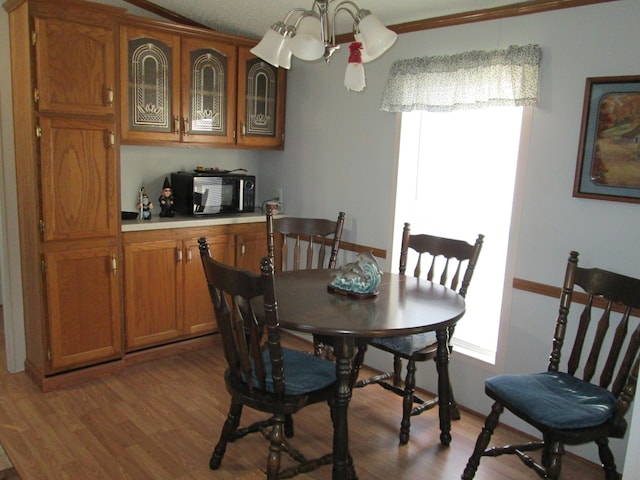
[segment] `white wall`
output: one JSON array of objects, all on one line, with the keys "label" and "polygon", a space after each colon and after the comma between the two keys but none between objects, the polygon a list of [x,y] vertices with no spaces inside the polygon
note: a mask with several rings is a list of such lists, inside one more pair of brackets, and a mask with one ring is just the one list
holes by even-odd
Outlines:
[{"label": "white wall", "polygon": [[[287,214],[333,217],[340,209],[347,212],[344,240],[391,249],[398,127],[398,115],[379,111],[380,98],[390,64],[396,59],[430,55],[451,54],[477,49],[490,50],[516,44],[539,43],[543,51],[540,104],[534,111],[520,193],[523,203],[513,246],[514,276],[553,285],[560,285],[569,249],[580,250],[582,264],[602,266],[638,277],[639,205],[571,198],[586,77],[639,74],[637,26],[640,22],[640,1],[624,0],[602,4],[402,35],[392,50],[374,63],[366,65],[367,89],[361,94],[347,92],[342,83],[346,60],[345,46],[329,62],[305,63],[295,60],[288,78],[286,149],[282,152],[265,152],[183,149],[160,150],[135,147],[122,148],[123,178],[122,202],[125,209],[140,183],[158,183],[165,173],[185,165],[196,165],[210,158],[213,164],[256,167],[261,199],[268,198],[283,186]],[[558,309],[556,300],[515,290],[509,322],[501,340],[501,364],[494,368],[454,354],[451,370],[459,402],[479,411],[488,411],[489,403],[483,392],[483,379],[500,371],[519,372],[545,368],[550,345],[551,325]],[[15,195],[12,191],[13,131],[10,119],[10,89],[7,14],[0,9],[0,111],[2,124],[5,212],[0,211],[8,253],[0,258],[7,317],[7,296],[17,299],[8,321],[18,333],[13,336],[14,360],[8,364],[20,369],[24,358],[24,340],[21,336],[21,302]],[[435,390],[433,368],[419,368],[419,386]],[[620,468],[624,459],[625,442],[613,443]],[[367,359],[380,367],[387,366],[389,358],[371,354]],[[119,0],[104,0],[110,4],[135,9]],[[446,208],[446,198],[439,204],[424,208]],[[585,449],[582,453],[593,458],[594,449]]]},{"label": "white wall", "polygon": [[[640,253],[637,246],[640,235],[640,205],[572,198],[572,191],[586,77],[640,74],[640,62],[637,55],[640,1],[624,0],[609,3],[401,35],[396,45],[383,57],[366,66],[367,88],[362,94],[348,93],[342,84],[346,56],[345,45],[326,66],[323,62],[308,64],[295,60],[288,78],[286,149],[281,153],[270,153],[260,169],[262,188],[285,186],[286,212],[291,214],[331,216],[340,209],[347,212],[344,240],[391,249],[398,115],[379,111],[380,99],[389,67],[397,59],[502,48],[512,45],[539,44],[543,50],[539,106],[533,110],[528,148],[518,195],[522,198],[516,245],[512,245],[515,277],[560,286],[569,250],[579,250],[583,265],[595,265],[640,277]],[[557,300],[515,290],[500,346],[502,362],[494,368],[454,354],[451,370],[458,402],[481,412],[489,411],[490,403],[484,392],[483,379],[501,371],[522,372],[546,368],[553,322],[557,313]],[[418,385],[435,391],[434,369],[424,365],[419,371]],[[370,351],[368,363],[388,368],[389,358]],[[625,441],[612,441],[620,468],[624,457]],[[577,450],[593,459],[595,447]],[[424,208],[447,208],[446,198],[439,204]],[[520,428],[523,424],[509,420]]]}]

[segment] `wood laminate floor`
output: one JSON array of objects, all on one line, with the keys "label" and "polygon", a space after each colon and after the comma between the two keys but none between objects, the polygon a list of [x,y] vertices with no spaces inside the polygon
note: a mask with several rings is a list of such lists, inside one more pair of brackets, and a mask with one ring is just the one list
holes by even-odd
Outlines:
[{"label": "wood laminate floor", "polygon": [[[258,433],[230,444],[220,470],[209,471],[208,461],[228,409],[228,396],[222,382],[224,359],[220,349],[210,349],[191,352],[130,367],[123,373],[44,395],[23,373],[9,375],[6,371],[3,337],[0,349],[0,441],[23,480],[113,480],[262,479],[268,444]],[[453,424],[453,441],[449,449],[440,446],[437,412],[433,410],[412,419],[411,439],[408,445],[400,447],[397,439],[401,409],[401,399],[374,385],[354,392],[349,412],[351,454],[360,480],[422,479],[447,480],[459,479],[483,422],[477,415],[463,411],[462,420]],[[331,450],[332,430],[327,405],[314,405],[296,415],[294,445],[310,458]],[[536,479],[516,458],[483,459],[476,479],[481,480]],[[599,467],[569,456],[565,459],[562,479],[603,479]],[[295,477],[302,479],[331,479],[331,466],[325,466],[311,473]],[[507,429],[499,429],[494,436],[495,442],[512,442],[523,437]],[[260,417],[249,409],[244,409],[245,423]],[[289,343],[308,349],[308,344],[290,338]]]}]

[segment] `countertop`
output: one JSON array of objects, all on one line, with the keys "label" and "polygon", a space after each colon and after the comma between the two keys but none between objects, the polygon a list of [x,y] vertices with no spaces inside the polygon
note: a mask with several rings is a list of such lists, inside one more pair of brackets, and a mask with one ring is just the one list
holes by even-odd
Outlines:
[{"label": "countertop", "polygon": [[189,216],[177,214],[175,217],[161,217],[157,214],[152,216],[150,220],[122,220],[122,232],[126,232],[180,228],[209,226],[261,222],[263,222],[267,219],[261,211],[256,211],[252,213],[232,214],[197,216]]}]

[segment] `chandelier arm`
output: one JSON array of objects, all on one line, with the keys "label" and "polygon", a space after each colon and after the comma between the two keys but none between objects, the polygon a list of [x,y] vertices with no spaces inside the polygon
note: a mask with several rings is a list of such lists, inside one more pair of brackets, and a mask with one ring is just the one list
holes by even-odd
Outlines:
[{"label": "chandelier arm", "polygon": [[354,31],[355,31],[358,21],[356,13],[352,12],[345,4],[352,5],[358,12],[358,6],[354,2],[348,1],[341,2],[336,8],[333,15],[331,26],[331,46],[335,46],[336,43],[335,38],[335,32],[336,18],[339,11],[345,11],[349,13],[352,17],[354,21]]},{"label": "chandelier arm", "polygon": [[294,14],[299,13],[301,14],[297,20],[296,21],[294,26],[297,28],[297,26],[302,18],[306,15],[307,15],[313,12],[312,11],[301,8],[294,8],[287,13],[283,21],[284,25],[290,26],[292,25],[288,23],[290,19]]}]

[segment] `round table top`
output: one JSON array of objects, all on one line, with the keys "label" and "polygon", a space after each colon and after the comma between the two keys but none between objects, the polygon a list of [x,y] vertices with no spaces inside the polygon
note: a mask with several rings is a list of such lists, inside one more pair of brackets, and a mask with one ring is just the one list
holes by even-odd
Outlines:
[{"label": "round table top", "polygon": [[436,330],[455,324],[465,313],[465,299],[454,291],[436,283],[410,276],[388,273],[383,273],[379,288],[379,293],[375,298],[361,299],[327,291],[327,287],[334,278],[336,270],[299,270],[276,273],[275,280],[280,326],[284,328],[315,334],[332,336],[349,335],[368,338],[401,336]]}]

